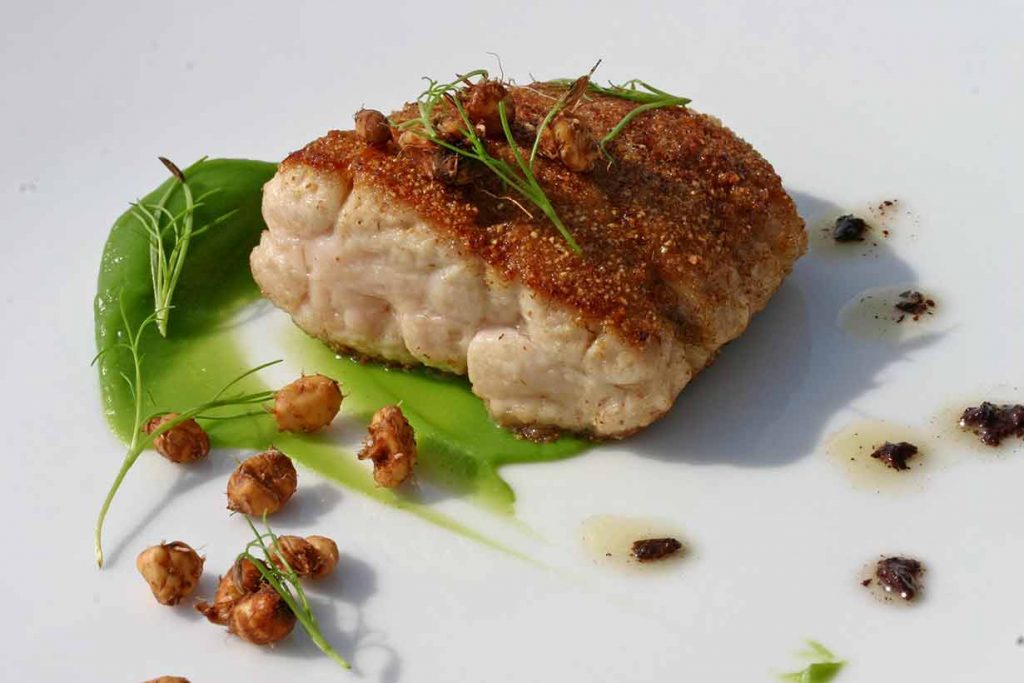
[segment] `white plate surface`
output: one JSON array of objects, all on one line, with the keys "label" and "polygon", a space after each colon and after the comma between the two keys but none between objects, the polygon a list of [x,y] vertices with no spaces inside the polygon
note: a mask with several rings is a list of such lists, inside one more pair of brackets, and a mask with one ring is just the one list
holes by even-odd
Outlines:
[{"label": "white plate surface", "polygon": [[[837,682],[1024,680],[1024,502],[1024,453],[1018,447],[999,460],[966,454],[898,497],[856,489],[823,454],[827,436],[857,420],[884,418],[931,434],[941,430],[929,420],[958,403],[996,394],[1024,400],[1023,172],[1020,3],[850,3],[846,10],[823,3],[601,3],[522,3],[7,3],[0,25],[3,256],[0,281],[5,449],[3,511],[8,568],[1,576],[7,616],[0,625],[4,680],[140,681],[166,672],[204,681],[341,680],[348,678],[298,634],[274,651],[251,647],[200,621],[195,613],[156,607],[134,569],[134,553],[159,539],[187,538],[209,555],[206,591],[246,535],[239,521],[220,514],[227,457],[188,477],[157,457],[142,458],[118,498],[108,526],[111,565],[100,573],[93,565],[90,533],[95,510],[121,456],[101,417],[92,357],[92,298],[99,255],[112,219],[163,176],[156,154],[187,160],[203,155],[277,159],[332,127],[345,127],[362,104],[386,108],[411,98],[422,74],[445,75],[502,59],[506,73],[521,79],[579,74],[601,56],[603,78],[641,77],[694,98],[694,107],[719,116],[772,161],[809,220],[900,199],[888,241],[865,256],[839,259],[811,252],[749,331],[685,391],[671,415],[641,436],[564,462],[507,469],[519,496],[519,518],[544,541],[525,540],[473,508],[448,500],[444,509],[526,544],[544,567],[512,559],[304,473],[305,496],[279,527],[317,530],[337,538],[344,556],[340,577],[316,593],[327,632],[367,681],[761,681],[800,666],[793,653],[806,637],[821,640],[850,663]],[[580,523],[596,513],[665,518],[685,532],[694,556],[672,571],[634,577],[594,566],[580,548]],[[907,281],[943,293],[933,334],[899,343],[870,342],[848,335],[836,322],[841,307],[861,290]],[[874,603],[855,582],[860,564],[884,552],[910,552],[928,561],[927,600],[913,610]]]}]

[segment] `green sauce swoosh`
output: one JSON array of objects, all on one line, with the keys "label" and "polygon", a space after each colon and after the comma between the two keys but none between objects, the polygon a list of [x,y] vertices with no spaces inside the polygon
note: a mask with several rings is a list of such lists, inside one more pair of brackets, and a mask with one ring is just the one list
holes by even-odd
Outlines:
[{"label": "green sauce swoosh", "polygon": [[[217,189],[194,214],[198,226],[235,209],[235,214],[194,239],[177,289],[167,339],[150,328],[141,341],[147,412],[182,410],[215,393],[223,384],[251,367],[243,348],[255,348],[244,340],[244,325],[237,322],[243,311],[261,298],[249,271],[248,256],[265,227],[261,214],[262,186],[276,172],[276,164],[250,160],[218,159],[199,162],[185,171],[196,196]],[[586,441],[567,437],[545,445],[522,441],[495,425],[465,379],[424,370],[400,370],[338,357],[326,347],[296,330],[288,339],[289,359],[309,373],[319,372],[340,380],[346,397],[342,413],[366,421],[379,406],[400,402],[416,432],[420,448],[419,476],[498,512],[513,513],[515,494],[497,471],[501,465],[555,460],[579,454],[589,446]],[[489,543],[473,531],[405,495],[373,486],[369,467],[355,459],[355,455],[321,435],[278,434],[270,417],[256,416],[242,419],[205,422],[214,446],[261,450],[273,442],[299,463],[344,486],[420,516],[436,524]],[[102,257],[95,303],[95,330],[97,349],[107,348],[122,334],[121,305],[133,327],[154,310],[147,237],[136,219],[126,212],[113,225]],[[103,408],[114,433],[127,442],[132,428],[132,394],[120,374],[132,369],[128,354],[116,349],[99,365]],[[258,391],[267,388],[256,375],[245,380],[239,390]],[[170,179],[141,200],[153,202],[169,187]],[[180,191],[171,197],[167,207],[174,213],[183,207]]]}]

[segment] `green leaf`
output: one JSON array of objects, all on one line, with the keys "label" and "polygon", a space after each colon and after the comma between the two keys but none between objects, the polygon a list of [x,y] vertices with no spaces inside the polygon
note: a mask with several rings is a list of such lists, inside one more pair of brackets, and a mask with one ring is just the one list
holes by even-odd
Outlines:
[{"label": "green leaf", "polygon": [[845,661],[837,661],[834,654],[826,647],[819,642],[812,640],[806,640],[807,648],[797,653],[803,658],[814,660],[805,668],[799,671],[786,673],[779,676],[780,680],[796,683],[831,683],[845,665]]},{"label": "green leaf", "polygon": [[833,680],[844,666],[844,662],[822,662],[809,665],[804,671],[801,683],[828,683]]}]

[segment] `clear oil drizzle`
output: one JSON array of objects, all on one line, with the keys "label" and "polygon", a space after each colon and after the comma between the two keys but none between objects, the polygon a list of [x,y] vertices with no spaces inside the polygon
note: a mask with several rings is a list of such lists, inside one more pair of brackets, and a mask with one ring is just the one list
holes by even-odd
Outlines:
[{"label": "clear oil drizzle", "polygon": [[[878,493],[901,494],[921,490],[930,474],[950,463],[950,457],[944,450],[935,446],[933,439],[917,430],[894,423],[877,421],[859,421],[844,428],[832,435],[825,444],[826,456],[855,488]],[[886,441],[894,443],[904,441],[917,445],[919,452],[907,461],[908,470],[895,470],[871,454]]]},{"label": "clear oil drizzle", "polygon": [[[683,560],[692,555],[692,549],[676,526],[662,520],[627,517],[612,515],[596,515],[583,521],[580,528],[582,542],[585,553],[596,564],[628,571],[648,572],[677,566]],[[674,538],[682,543],[682,548],[671,555],[658,560],[640,563],[632,554],[633,543],[638,540],[654,538]]]},{"label": "clear oil drizzle", "polygon": [[[838,326],[850,335],[863,340],[903,343],[941,332],[948,318],[948,299],[933,288],[911,283],[901,283],[866,289],[848,300],[840,309],[837,319]],[[920,291],[937,303],[935,307],[917,317],[898,310],[895,306],[900,300],[900,294],[909,290]]]}]

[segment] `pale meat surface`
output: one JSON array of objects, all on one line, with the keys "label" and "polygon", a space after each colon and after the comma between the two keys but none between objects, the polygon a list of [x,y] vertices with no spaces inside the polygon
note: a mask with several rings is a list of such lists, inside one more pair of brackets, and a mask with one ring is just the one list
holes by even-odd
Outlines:
[{"label": "pale meat surface", "polygon": [[[486,172],[468,186],[449,186],[425,176],[416,162],[392,145],[372,148],[348,132],[334,131],[287,158],[264,191],[264,216],[269,227],[251,258],[253,274],[266,296],[291,315],[299,327],[335,348],[398,363],[426,365],[466,375],[497,421],[508,426],[551,426],[601,437],[625,436],[664,415],[687,382],[760,311],[807,245],[803,225],[772,167],[747,144],[711,118],[678,108],[650,112],[635,118],[609,149],[616,162],[585,174],[570,172],[557,162],[537,160],[536,175],[584,253],[573,254],[551,224],[527,215]],[[515,88],[516,136],[524,150],[558,90]],[[599,96],[582,102],[576,111],[599,135],[607,131],[634,105]],[[507,145],[493,145],[493,154],[508,153]]]}]

